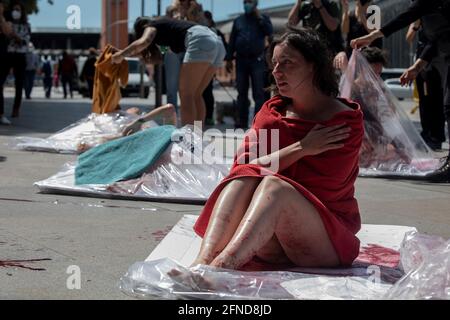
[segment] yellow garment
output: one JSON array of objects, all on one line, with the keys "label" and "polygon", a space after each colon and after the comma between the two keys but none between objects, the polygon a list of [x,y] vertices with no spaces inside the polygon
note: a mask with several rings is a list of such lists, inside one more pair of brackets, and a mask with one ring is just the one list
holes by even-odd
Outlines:
[{"label": "yellow garment", "polygon": [[119,109],[119,102],[121,98],[120,86],[125,87],[128,82],[128,63],[125,59],[119,64],[112,64],[111,58],[115,50],[111,45],[107,45],[101,56],[100,56],[95,64],[96,68],[94,82],[93,95],[92,112],[95,113],[100,114],[113,112]]}]

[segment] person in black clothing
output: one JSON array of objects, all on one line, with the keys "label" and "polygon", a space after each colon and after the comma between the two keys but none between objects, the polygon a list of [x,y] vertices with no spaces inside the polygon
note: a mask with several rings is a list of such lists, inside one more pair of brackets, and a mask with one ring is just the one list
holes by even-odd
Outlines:
[{"label": "person in black clothing", "polygon": [[53,72],[50,58],[46,55],[45,57],[44,55],[44,59],[41,70],[43,75],[43,84],[46,98],[50,98],[51,97],[51,93],[53,76]]},{"label": "person in black clothing", "polygon": [[[345,70],[351,55],[352,51],[350,44],[351,40],[368,34],[371,30],[367,24],[367,14],[368,8],[371,4],[372,0],[356,0],[355,10],[350,12],[348,5],[348,0],[341,0],[343,13],[341,26],[343,35],[346,35],[345,44],[345,50],[338,53],[335,58],[334,63],[335,67],[343,71]],[[369,46],[382,49],[383,45],[382,39],[377,39]]]},{"label": "person in black clothing", "polygon": [[7,47],[8,43],[7,36],[12,32],[11,27],[5,19],[4,14],[4,3],[0,0],[0,61],[2,61],[0,64],[0,124],[9,125],[12,123],[4,115],[4,100],[3,91],[4,87],[3,86],[9,71],[6,65],[3,61],[7,59]]},{"label": "person in black clothing", "polygon": [[[419,98],[419,102],[420,120],[422,128],[421,135],[430,148],[436,151],[441,149],[442,144],[445,140],[445,120],[443,108],[443,92],[442,83],[439,70],[445,66],[445,61],[440,57],[435,57],[428,66],[417,75],[416,81],[416,85]],[[420,56],[428,41],[421,27],[420,20],[411,24],[406,35],[406,40],[411,44],[417,33],[418,39],[416,53],[416,57]]]},{"label": "person in black clothing", "polygon": [[[425,67],[436,57],[440,57],[445,60],[445,66],[442,71],[441,78],[444,84],[444,114],[446,118],[449,131],[450,131],[450,0],[415,0],[404,13],[401,14],[379,30],[374,30],[369,34],[351,41],[352,48],[359,48],[367,45],[379,38],[386,37],[420,19],[421,21],[424,33],[428,41],[420,56],[412,66],[407,69],[400,79],[403,85],[410,84]],[[445,163],[440,169],[426,176],[430,181],[443,182],[450,182],[450,152]]]},{"label": "person in black clothing", "polygon": [[[203,97],[205,102],[206,110],[206,114],[205,125],[214,125],[213,113],[214,115],[214,107],[215,101],[213,93],[213,81],[212,79],[203,93]],[[225,49],[227,49],[227,45],[224,34],[218,29],[217,30],[215,22],[210,11],[204,11],[204,15],[208,24],[208,27],[212,30],[219,36],[222,41],[224,45]]]},{"label": "person in black clothing", "polygon": [[97,52],[95,48],[90,48],[89,50],[89,54],[88,58],[85,62],[80,76],[80,80],[82,81],[86,81],[88,85],[88,90],[89,96],[92,100],[93,94],[94,79],[95,73],[95,64],[97,60]]},{"label": "person in black clothing", "polygon": [[233,67],[232,61],[236,58],[236,83],[238,94],[237,103],[239,111],[239,122],[236,126],[244,129],[248,128],[249,110],[250,102],[248,98],[249,82],[250,78],[255,106],[255,115],[260,109],[265,101],[264,82],[264,73],[266,69],[265,58],[266,37],[272,37],[273,31],[273,27],[269,17],[259,12],[257,8],[258,0],[243,0],[245,13],[234,20],[229,42],[229,49],[226,57],[227,65],[227,71],[231,74]]},{"label": "person in black clothing", "polygon": [[217,69],[222,66],[224,57],[226,52],[221,39],[209,28],[192,22],[166,18],[153,19],[148,17],[141,17],[136,20],[134,27],[137,39],[126,48],[115,53],[112,58],[112,63],[121,63],[125,57],[140,55],[149,63],[162,63],[162,54],[157,46],[167,46],[175,53],[186,52],[180,74],[179,88],[181,104],[180,112],[182,125],[193,125],[195,121],[204,122],[206,109],[202,94],[207,86],[211,81]]},{"label": "person in black clothing", "polygon": [[[5,68],[6,72],[1,75],[0,82],[1,87],[5,82],[10,69],[13,69],[15,89],[15,97],[11,117],[15,118],[19,116],[19,111],[22,101],[22,92],[24,87],[26,63],[26,54],[29,49],[29,43],[31,35],[31,28],[28,21],[24,6],[21,2],[16,2],[12,4],[10,13],[9,13],[11,21],[9,23],[11,30],[10,34],[8,35],[7,56],[3,63]],[[3,107],[3,102],[0,108],[1,110]]]},{"label": "person in black clothing", "polygon": [[77,77],[77,67],[74,58],[65,51],[64,51],[62,55],[62,59],[60,60],[58,69],[58,73],[61,79],[62,87],[63,85],[64,99],[68,98],[67,97],[67,85],[68,85],[71,98],[73,98],[73,86],[74,78]]},{"label": "person in black clothing", "polygon": [[344,50],[343,45],[343,41],[340,24],[341,20],[341,13],[338,3],[332,0],[318,0],[306,1],[298,0],[291,10],[288,17],[288,27],[294,27],[302,21],[303,27],[307,27],[318,31],[327,43],[329,47],[334,55]]}]

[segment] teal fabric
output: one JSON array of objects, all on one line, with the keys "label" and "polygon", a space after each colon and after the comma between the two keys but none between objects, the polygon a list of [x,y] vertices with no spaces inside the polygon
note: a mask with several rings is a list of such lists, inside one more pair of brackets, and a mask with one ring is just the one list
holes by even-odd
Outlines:
[{"label": "teal fabric", "polygon": [[174,126],[166,125],[147,129],[125,137],[105,143],[87,151],[78,157],[78,163],[75,172],[75,185],[94,184],[110,184],[122,180],[136,178],[143,174],[147,168],[153,164],[167,148],[171,142],[171,136],[175,129]]}]

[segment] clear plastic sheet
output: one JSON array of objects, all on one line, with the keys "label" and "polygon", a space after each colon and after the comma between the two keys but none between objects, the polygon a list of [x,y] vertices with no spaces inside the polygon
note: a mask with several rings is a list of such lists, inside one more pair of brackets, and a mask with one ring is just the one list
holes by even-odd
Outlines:
[{"label": "clear plastic sheet", "polygon": [[177,130],[173,138],[174,141],[161,156],[140,178],[119,182],[109,185],[75,185],[74,175],[76,163],[68,163],[55,175],[45,180],[35,183],[41,192],[52,193],[64,193],[115,198],[162,200],[182,202],[205,202],[213,190],[228,173],[231,166],[232,159],[226,159],[207,152],[208,142],[202,140],[201,136],[193,130],[189,125]]},{"label": "clear plastic sheet", "polygon": [[385,85],[381,78],[377,76],[366,60],[359,51],[354,50],[346,71],[342,77],[340,85],[340,95],[360,103],[364,116],[365,133],[360,154],[360,176],[415,176],[422,177],[440,167],[441,163],[428,147],[402,108],[398,105],[398,101]]},{"label": "clear plastic sheet", "polygon": [[72,154],[77,154],[95,146],[110,140],[118,138],[125,126],[136,120],[138,116],[124,112],[116,112],[118,113],[100,114],[93,113],[73,124],[44,139],[40,138],[26,137],[17,137],[10,143],[10,147],[21,150],[30,151],[39,151]]},{"label": "clear plastic sheet", "polygon": [[390,299],[445,299],[450,300],[450,240],[446,241],[440,237],[421,234],[414,232],[408,232],[405,237],[400,250],[401,260],[401,264],[406,273],[386,294],[383,298]]},{"label": "clear plastic sheet", "polygon": [[[220,269],[202,265],[198,265],[189,269],[182,266],[170,259],[161,259],[152,261],[138,262],[132,265],[120,280],[119,285],[120,289],[126,294],[136,298],[183,299],[315,299],[380,299],[392,285],[388,283],[375,282],[368,276],[345,276],[341,277],[305,274],[300,272],[280,271],[249,272]],[[181,271],[181,275],[169,275],[173,269]]]}]

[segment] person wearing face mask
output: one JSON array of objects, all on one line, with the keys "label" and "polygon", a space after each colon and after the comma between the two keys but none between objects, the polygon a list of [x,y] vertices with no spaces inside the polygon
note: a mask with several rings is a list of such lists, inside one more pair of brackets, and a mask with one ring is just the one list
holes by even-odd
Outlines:
[{"label": "person wearing face mask", "polygon": [[1,60],[0,67],[0,124],[6,125],[10,125],[11,123],[8,118],[4,114],[4,100],[3,91],[4,87],[3,86],[7,76],[9,70],[5,62],[7,59],[7,53],[8,39],[7,37],[11,34],[12,30],[10,23],[7,22],[4,16],[5,10],[5,6],[2,0],[0,0],[0,62]]},{"label": "person wearing face mask", "polygon": [[[27,21],[27,17],[24,6],[20,2],[12,3],[11,12],[11,33],[9,36],[7,51],[7,58],[5,61],[5,67],[8,73],[12,67],[15,81],[15,97],[11,117],[14,118],[18,117],[22,101],[22,93],[24,86],[26,63],[26,54],[28,51],[31,34],[31,27]],[[6,75],[1,77],[0,82],[2,86],[6,80]]]},{"label": "person wearing face mask", "polygon": [[236,59],[236,83],[238,94],[237,103],[239,111],[239,122],[236,126],[244,129],[248,128],[249,110],[250,102],[248,98],[248,92],[251,78],[253,98],[255,105],[255,115],[260,109],[264,102],[265,97],[264,92],[264,80],[265,64],[264,59],[265,41],[267,37],[271,37],[273,33],[273,27],[269,17],[259,12],[257,8],[258,0],[244,0],[243,2],[245,13],[234,20],[226,58],[226,70],[231,73],[233,66],[232,61]]}]

